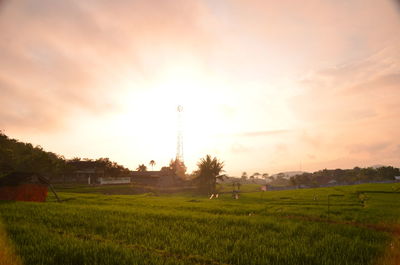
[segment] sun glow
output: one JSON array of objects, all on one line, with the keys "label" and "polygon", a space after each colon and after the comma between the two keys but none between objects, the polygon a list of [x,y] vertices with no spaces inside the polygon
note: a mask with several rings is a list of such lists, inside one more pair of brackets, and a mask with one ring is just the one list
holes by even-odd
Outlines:
[{"label": "sun glow", "polygon": [[[144,156],[154,154],[165,159],[175,158],[177,130],[177,105],[183,105],[184,155],[186,164],[194,164],[198,159],[215,146],[215,136],[221,133],[223,126],[222,122],[224,114],[221,110],[220,106],[227,97],[222,93],[226,90],[226,85],[212,77],[212,75],[207,76],[200,70],[195,67],[179,67],[175,66],[166,71],[155,80],[142,84],[144,88],[140,92],[136,91],[125,95],[122,103],[125,107],[118,122],[125,132],[129,132],[136,143],[143,146]],[[128,88],[134,86],[133,82],[127,81],[123,84]]]}]

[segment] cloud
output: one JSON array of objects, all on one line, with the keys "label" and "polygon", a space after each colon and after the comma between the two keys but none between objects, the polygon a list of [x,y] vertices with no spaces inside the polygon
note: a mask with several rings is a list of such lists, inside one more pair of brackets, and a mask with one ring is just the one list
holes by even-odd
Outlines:
[{"label": "cloud", "polygon": [[400,12],[400,0],[392,0],[392,1],[396,6],[398,8],[399,14]]},{"label": "cloud", "polygon": [[[0,101],[5,106],[0,109],[0,128],[33,128],[45,130],[58,127],[81,113],[86,113],[98,116],[107,114],[119,109],[117,98],[126,92],[127,87],[118,86],[125,79],[153,79],[164,69],[173,56],[193,52],[200,54],[205,53],[209,40],[199,18],[204,11],[201,4],[178,0],[174,1],[116,1],[112,3],[105,1],[72,1],[64,2],[47,0],[39,2],[26,0],[17,2],[10,1],[1,6],[0,41]],[[142,89],[138,81],[135,90]]]},{"label": "cloud", "polygon": [[355,144],[348,146],[349,152],[352,154],[357,153],[366,153],[370,154],[375,155],[383,151],[389,147],[391,143],[387,142],[379,142],[381,143],[367,144]]},{"label": "cloud", "polygon": [[[400,89],[400,47],[400,38],[382,48],[363,57],[345,63],[323,68],[310,73],[299,82],[300,86],[298,95],[291,98],[289,104],[295,117],[301,121],[303,133],[299,135],[299,140],[309,145],[308,149],[313,148],[313,153],[319,158],[313,163],[309,163],[309,167],[316,167],[325,164],[333,167],[356,165],[366,166],[380,161],[385,164],[396,164],[393,144],[398,142],[400,135],[400,128],[397,121],[400,116]],[[308,132],[313,132],[312,136]]]},{"label": "cloud", "polygon": [[[358,144],[363,143],[397,142],[400,130],[397,120],[400,115],[399,77],[400,73],[400,17],[390,1],[330,1],[310,0],[307,5],[300,1],[249,0],[191,1],[184,0],[112,1],[87,0],[81,1],[24,0],[20,1],[3,1],[0,7],[0,128],[33,137],[32,129],[42,132],[44,141],[57,130],[64,138],[68,127],[82,138],[84,130],[93,142],[111,150],[127,148],[126,143],[132,143],[131,150],[143,147],[134,144],[131,135],[123,139],[117,136],[123,132],[133,132],[138,122],[144,131],[149,130],[148,124],[171,126],[155,107],[156,103],[171,100],[168,81],[182,77],[186,94],[213,110],[216,132],[238,132],[224,135],[218,139],[219,150],[241,153],[246,151],[249,166],[261,162],[266,165],[275,158],[277,166],[304,159],[309,153],[318,158],[313,161],[334,161],[335,156],[347,159],[352,146],[351,161],[360,161],[366,153]],[[284,143],[291,152],[279,155],[275,154],[277,143]],[[217,146],[203,137],[202,148],[211,150]],[[198,95],[213,95],[215,99],[202,101]],[[105,145],[104,138],[113,139],[112,146]],[[382,156],[394,148],[390,146],[380,152]],[[53,141],[52,145],[62,152],[63,147]],[[196,118],[191,131],[198,131]],[[180,80],[172,80],[173,89]],[[263,130],[267,128],[285,128],[281,130]],[[125,161],[133,161],[129,153]],[[206,116],[201,112],[198,121]],[[231,164],[240,164],[232,159]],[[96,130],[95,136],[89,130]]]},{"label": "cloud", "polygon": [[296,116],[302,119],[314,122],[335,124],[349,122],[356,122],[365,119],[369,119],[381,117],[390,114],[400,114],[400,108],[396,102],[400,101],[400,66],[398,62],[400,58],[400,40],[396,43],[397,47],[386,48],[365,58],[347,64],[320,70],[315,72],[300,82],[303,88],[301,93],[297,96],[291,99],[291,105]]},{"label": "cloud", "polygon": [[388,93],[397,92],[399,84],[400,84],[400,70],[399,72],[391,73],[386,75],[378,76],[376,78],[366,82],[360,83],[354,86],[347,89],[345,93],[366,93],[377,92],[381,94]]}]

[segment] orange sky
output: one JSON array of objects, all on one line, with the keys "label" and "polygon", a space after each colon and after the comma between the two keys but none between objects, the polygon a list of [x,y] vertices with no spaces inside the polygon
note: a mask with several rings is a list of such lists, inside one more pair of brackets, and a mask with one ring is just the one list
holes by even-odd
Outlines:
[{"label": "orange sky", "polygon": [[240,175],[242,171],[272,174],[283,170],[316,170],[326,168],[365,166],[379,164],[400,166],[400,7],[390,0],[311,0],[307,1],[225,0],[69,1],[5,1],[0,2],[0,128],[9,136],[36,144],[70,158],[75,156],[92,158],[107,157],[133,169],[139,164],[155,159],[157,168],[167,164],[176,154],[176,105],[184,105],[184,157],[189,169],[193,170],[198,159],[207,154],[215,155],[225,161],[227,174]]}]

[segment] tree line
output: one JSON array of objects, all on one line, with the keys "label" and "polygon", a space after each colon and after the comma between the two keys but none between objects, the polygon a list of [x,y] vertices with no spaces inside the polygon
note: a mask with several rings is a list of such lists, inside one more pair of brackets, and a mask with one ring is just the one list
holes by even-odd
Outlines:
[{"label": "tree line", "polygon": [[[15,139],[10,138],[0,130],[0,177],[7,175],[13,172],[31,172],[38,173],[50,179],[68,176],[76,170],[84,170],[90,168],[95,168],[102,169],[105,175],[113,177],[119,177],[128,175],[130,170],[107,158],[92,159],[76,157],[72,159],[67,159],[61,155],[46,151],[40,146],[34,146],[30,143],[25,143]],[[221,175],[224,164],[215,157],[213,159],[209,154],[206,157],[201,159],[198,164],[198,168],[190,175],[185,174],[187,169],[183,161],[176,159],[172,159],[168,166],[162,167],[161,170],[165,175],[171,175],[184,181],[188,181],[198,186],[200,191],[206,193],[211,193],[215,192],[217,179],[222,179],[224,175]],[[143,164],[136,169],[140,171],[146,171],[147,167]],[[152,160],[150,166],[154,166],[156,161]]]},{"label": "tree line", "polygon": [[68,160],[64,156],[43,150],[42,146],[34,146],[30,143],[25,143],[15,139],[10,138],[1,131],[0,132],[0,177],[8,174],[12,172],[33,172],[38,173],[50,179],[53,178],[58,178],[67,175],[76,170],[84,169],[86,167],[90,164],[95,167],[103,169],[106,174],[110,176],[117,177],[129,173],[128,169],[106,158],[101,158],[94,160],[85,158],[83,159],[78,157]]},{"label": "tree line", "polygon": [[330,170],[326,169],[317,171],[312,173],[305,173],[291,177],[289,180],[291,185],[295,186],[299,185],[316,186],[324,185],[330,183],[347,184],[351,184],[365,182],[393,180],[395,176],[400,176],[400,169],[390,166],[383,166],[375,168],[371,167],[364,168],[356,167],[352,169],[336,169]]}]

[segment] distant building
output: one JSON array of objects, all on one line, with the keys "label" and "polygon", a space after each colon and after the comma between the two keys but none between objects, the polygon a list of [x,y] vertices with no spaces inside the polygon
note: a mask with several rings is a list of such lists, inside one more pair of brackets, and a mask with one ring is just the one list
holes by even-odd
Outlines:
[{"label": "distant building", "polygon": [[396,176],[393,178],[397,181],[400,181],[400,176]]},{"label": "distant building", "polygon": [[131,183],[131,177],[101,177],[97,179],[100,185],[104,185],[119,184],[127,184]]},{"label": "distant building", "polygon": [[104,170],[98,169],[94,167],[95,168],[87,168],[73,171],[71,175],[68,177],[69,181],[77,183],[97,184],[100,183],[100,179],[105,177],[104,176]]},{"label": "distant building", "polygon": [[63,176],[55,178],[51,178],[53,183],[70,183],[91,184],[100,184],[100,178],[108,177],[105,174],[105,167],[94,161],[77,161],[71,160],[73,161],[67,161],[67,166],[69,169]]},{"label": "distant building", "polygon": [[66,163],[68,164],[68,166],[74,169],[67,177],[67,182],[81,183],[90,184],[99,184],[100,182],[100,178],[105,177],[104,171],[105,173],[104,167],[99,166],[95,161],[70,161]]},{"label": "distant building", "polygon": [[164,171],[131,171],[130,174],[131,178],[131,182],[134,184],[147,186],[151,186],[168,187],[175,186],[177,183],[176,177],[172,174],[168,174],[168,172]]}]

